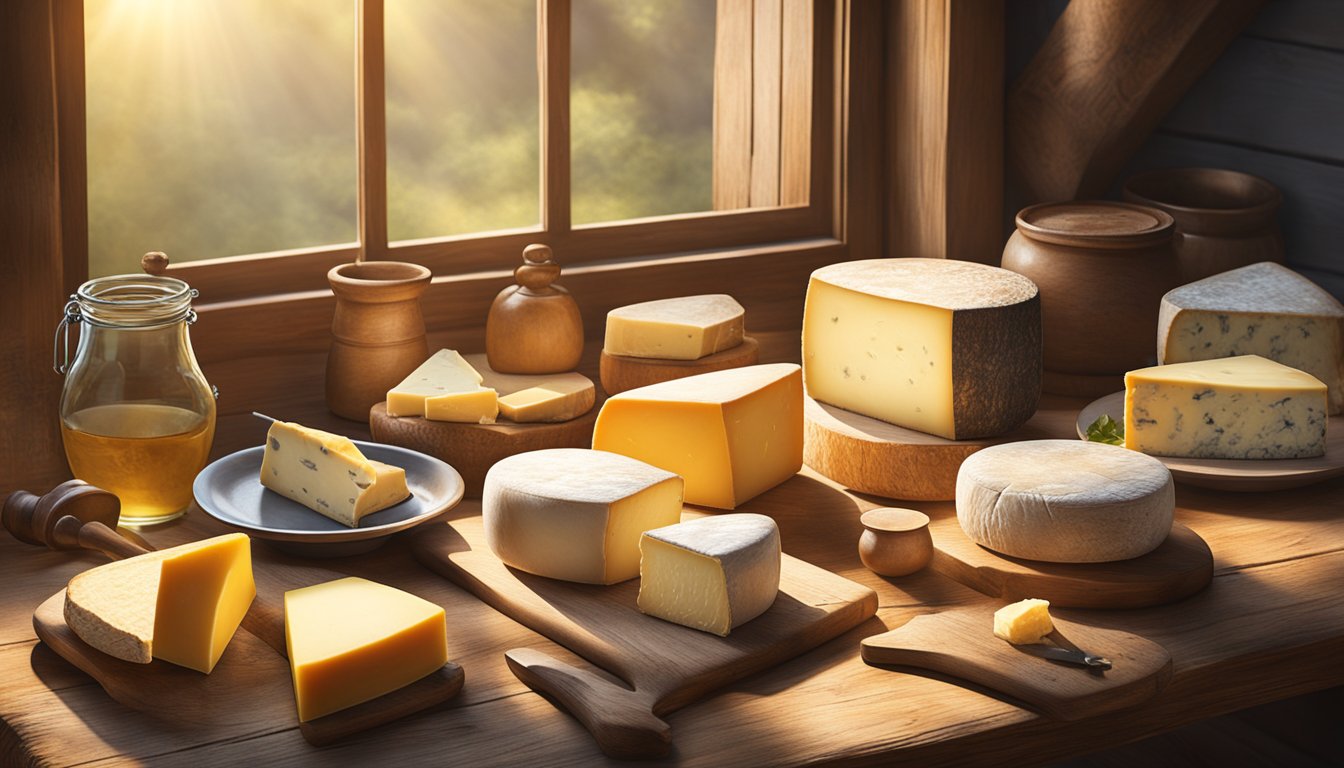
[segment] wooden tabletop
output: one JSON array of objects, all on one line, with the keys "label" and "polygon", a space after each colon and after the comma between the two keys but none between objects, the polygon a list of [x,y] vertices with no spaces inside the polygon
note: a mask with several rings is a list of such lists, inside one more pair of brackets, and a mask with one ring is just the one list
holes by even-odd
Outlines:
[{"label": "wooden tabletop", "polygon": [[[941,764],[964,762],[1018,764],[1086,753],[1222,713],[1344,683],[1344,477],[1304,489],[1262,494],[1225,493],[1177,486],[1177,519],[1205,538],[1215,555],[1216,575],[1209,589],[1174,606],[1130,611],[1058,611],[1066,619],[1133,632],[1164,645],[1174,659],[1174,678],[1158,698],[1134,710],[1079,722],[1056,722],[1007,701],[943,680],[866,666],[859,658],[860,639],[900,625],[918,614],[990,600],[929,570],[890,581],[865,570],[857,555],[861,512],[886,502],[850,494],[805,468],[803,473],[741,508],[776,518],[786,552],[876,589],[881,602],[877,617],[824,646],[669,715],[676,750],[669,762],[688,765]],[[150,762],[202,765],[246,763],[329,764],[595,765],[607,762],[579,723],[521,684],[504,665],[504,650],[530,646],[582,665],[572,654],[502,615],[414,562],[404,537],[369,555],[318,563],[324,567],[389,583],[444,605],[449,616],[449,655],[466,670],[466,686],[453,707],[420,715],[320,750],[305,743],[292,715],[259,726],[247,717],[205,728],[174,727],[170,711],[156,718],[119,706],[87,677],[35,640],[31,613],[76,573],[103,561],[96,555],[38,550],[0,532],[0,765]],[[158,548],[225,531],[198,511],[142,534]],[[1062,437],[1071,437],[1079,402],[1047,397],[1034,421]],[[259,543],[254,548],[258,570],[296,562]],[[937,519],[954,514],[952,503],[903,503]],[[480,504],[468,500],[452,516],[477,515]]]}]

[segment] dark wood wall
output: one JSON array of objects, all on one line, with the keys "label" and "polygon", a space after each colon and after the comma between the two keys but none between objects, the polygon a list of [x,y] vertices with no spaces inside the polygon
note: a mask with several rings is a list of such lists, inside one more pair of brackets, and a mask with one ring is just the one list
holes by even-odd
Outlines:
[{"label": "dark wood wall", "polygon": [[[1185,166],[1221,167],[1254,173],[1275,183],[1285,195],[1280,220],[1284,229],[1289,265],[1344,299],[1344,3],[1340,0],[1271,0],[1214,65],[1185,95],[1130,162],[1122,177],[1151,168]],[[1011,82],[1043,40],[1067,2],[1063,0],[1030,0],[1009,7],[1006,72]],[[1118,198],[1118,183],[1111,193]]]}]

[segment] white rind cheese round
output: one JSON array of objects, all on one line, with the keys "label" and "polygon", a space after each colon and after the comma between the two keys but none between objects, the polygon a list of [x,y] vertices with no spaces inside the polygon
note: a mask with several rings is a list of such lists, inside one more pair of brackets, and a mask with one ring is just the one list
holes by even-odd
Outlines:
[{"label": "white rind cheese round", "polygon": [[581,583],[612,584],[639,576],[639,541],[643,531],[679,522],[682,508],[683,482],[680,476],[638,460],[610,452],[582,449],[548,449],[518,454],[499,461],[486,473],[481,504],[486,543],[505,564],[536,575]]},{"label": "white rind cheese round", "polygon": [[971,455],[959,469],[956,490],[957,517],[967,536],[980,545],[1004,555],[1032,560],[1067,563],[1109,562],[1142,556],[1159,546],[1171,532],[1174,508],[1174,485],[1169,471],[1156,459],[1122,447],[1076,440],[1039,440],[996,445]]}]

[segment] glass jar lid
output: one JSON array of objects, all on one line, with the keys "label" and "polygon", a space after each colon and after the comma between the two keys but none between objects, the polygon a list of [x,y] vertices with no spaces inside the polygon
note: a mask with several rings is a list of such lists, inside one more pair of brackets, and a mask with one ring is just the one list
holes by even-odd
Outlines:
[{"label": "glass jar lid", "polygon": [[77,304],[82,321],[96,326],[122,328],[154,328],[186,321],[193,322],[196,316],[191,309],[191,300],[199,294],[181,279],[162,276],[127,274],[96,278],[85,282],[71,298],[73,304]]}]

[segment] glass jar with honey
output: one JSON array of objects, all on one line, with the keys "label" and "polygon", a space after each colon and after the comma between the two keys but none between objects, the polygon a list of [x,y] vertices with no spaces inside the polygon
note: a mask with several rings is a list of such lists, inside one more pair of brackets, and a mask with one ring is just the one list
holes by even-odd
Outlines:
[{"label": "glass jar with honey", "polygon": [[[115,493],[121,501],[121,525],[142,526],[174,519],[184,513],[191,501],[193,479],[206,463],[215,430],[215,394],[204,378],[193,353],[188,328],[197,318],[190,305],[197,292],[179,279],[151,275],[119,275],[89,280],[71,298],[57,332],[55,369],[66,376],[60,406],[61,429],[67,460],[75,477]],[[74,360],[67,367],[69,326],[78,324],[80,332]]]}]

